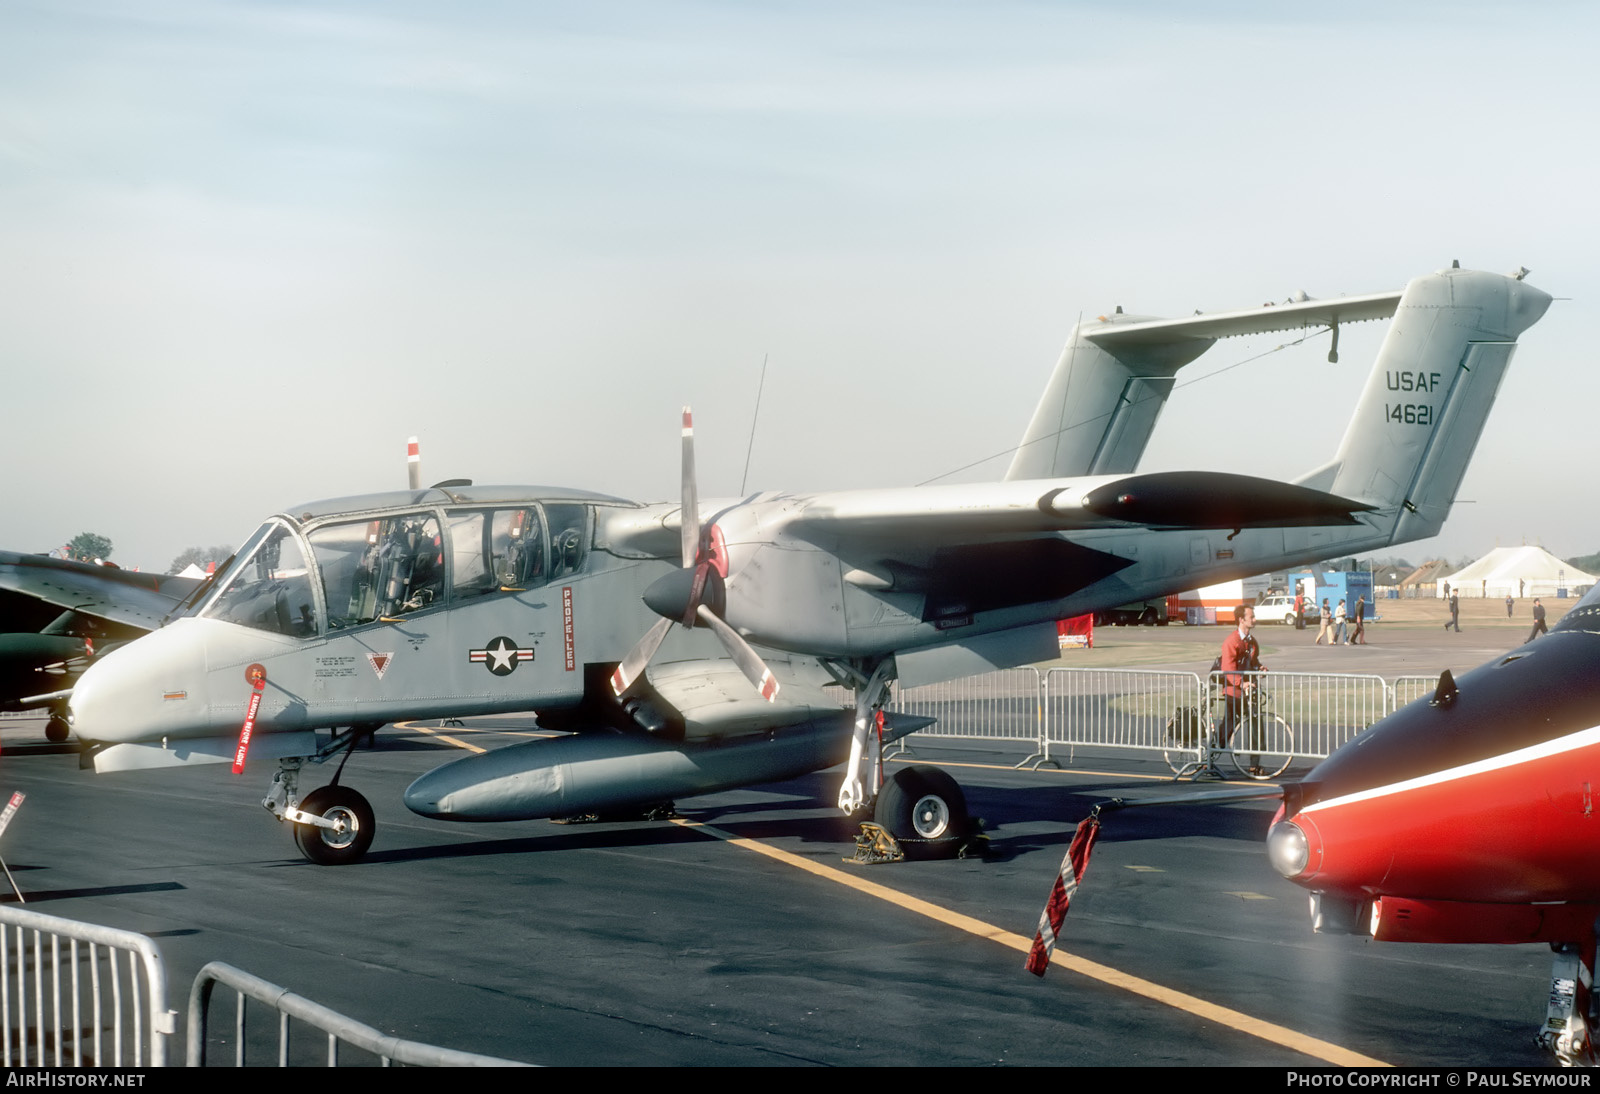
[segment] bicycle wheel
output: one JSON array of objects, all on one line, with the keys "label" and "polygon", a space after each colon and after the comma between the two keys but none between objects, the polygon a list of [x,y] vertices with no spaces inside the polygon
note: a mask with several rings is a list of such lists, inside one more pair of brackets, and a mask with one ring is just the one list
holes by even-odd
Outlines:
[{"label": "bicycle wheel", "polygon": [[1180,776],[1193,772],[1199,763],[1198,743],[1200,738],[1200,728],[1203,723],[1199,712],[1196,708],[1182,707],[1177,709],[1167,724],[1162,743],[1164,760],[1175,775]]},{"label": "bicycle wheel", "polygon": [[1235,731],[1229,750],[1234,765],[1244,777],[1260,781],[1275,779],[1288,768],[1294,757],[1293,729],[1280,717],[1269,712],[1250,719]]}]

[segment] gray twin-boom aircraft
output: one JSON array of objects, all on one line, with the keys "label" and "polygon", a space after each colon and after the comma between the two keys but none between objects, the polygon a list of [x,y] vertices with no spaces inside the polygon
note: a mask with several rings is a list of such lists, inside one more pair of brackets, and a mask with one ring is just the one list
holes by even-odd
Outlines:
[{"label": "gray twin-boom aircraft", "polygon": [[[909,687],[1057,656],[1056,620],[1170,592],[1435,535],[1445,520],[1519,335],[1543,315],[1552,298],[1520,279],[1453,268],[1413,279],[1403,291],[1166,320],[1115,314],[1077,326],[1002,483],[696,500],[689,415],[685,412],[682,503],[641,504],[571,489],[450,485],[305,505],[266,520],[186,614],[93,662],[71,692],[70,721],[101,771],[240,759],[241,726],[255,708],[247,761],[275,766],[265,806],[293,824],[302,852],[318,863],[354,862],[369,848],[375,826],[370,804],[337,781],[301,797],[301,767],[347,756],[379,726],[393,721],[534,710],[552,736],[449,762],[419,778],[404,795],[407,807],[430,818],[491,821],[591,814],[791,777],[847,761],[838,802],[927,850],[957,835],[967,819],[959,787],[935,767],[908,767],[878,787],[877,749],[928,721],[881,711],[892,680]],[[1223,337],[1389,317],[1395,317],[1336,456],[1291,484],[1222,472],[1133,473],[1178,371]]]}]

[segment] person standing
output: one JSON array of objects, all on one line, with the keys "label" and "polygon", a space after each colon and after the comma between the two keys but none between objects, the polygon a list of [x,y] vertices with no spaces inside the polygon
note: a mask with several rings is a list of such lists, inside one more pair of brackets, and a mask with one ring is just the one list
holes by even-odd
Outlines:
[{"label": "person standing", "polygon": [[1533,640],[1541,634],[1548,633],[1545,621],[1545,611],[1539,598],[1535,597],[1533,601],[1532,613],[1534,622],[1529,635],[1524,644]]},{"label": "person standing", "polygon": [[1367,644],[1364,635],[1364,595],[1358,597],[1354,614],[1354,624],[1349,644]]},{"label": "person standing", "polygon": [[1335,623],[1333,637],[1333,644],[1341,645],[1348,644],[1347,635],[1347,596],[1340,599],[1335,610]]},{"label": "person standing", "polygon": [[1303,630],[1305,625],[1304,616],[1304,596],[1303,592],[1297,592],[1294,600],[1295,624],[1297,630]]},{"label": "person standing", "polygon": [[1314,644],[1322,645],[1324,638],[1332,645],[1332,615],[1328,601],[1325,597],[1322,602],[1319,620],[1320,625],[1319,634]]},{"label": "person standing", "polygon": [[1514,601],[1512,596],[1508,594],[1505,601],[1508,619],[1512,618],[1513,612]]},{"label": "person standing", "polygon": [[1450,619],[1444,625],[1446,630],[1454,629],[1456,633],[1460,633],[1458,618],[1459,611],[1458,596],[1453,592],[1449,595],[1448,604],[1450,615]]},{"label": "person standing", "polygon": [[[1257,682],[1243,674],[1264,671],[1259,659],[1259,646],[1251,633],[1255,624],[1254,606],[1242,605],[1236,611],[1237,628],[1224,641],[1221,654],[1222,690],[1225,699],[1224,716],[1218,727],[1219,748],[1226,750],[1234,730],[1248,717],[1247,707],[1257,688]],[[1251,774],[1258,774],[1259,756],[1249,769]]]}]

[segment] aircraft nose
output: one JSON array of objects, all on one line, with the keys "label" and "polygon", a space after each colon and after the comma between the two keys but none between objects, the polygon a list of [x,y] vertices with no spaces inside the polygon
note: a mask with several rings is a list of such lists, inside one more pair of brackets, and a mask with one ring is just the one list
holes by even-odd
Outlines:
[{"label": "aircraft nose", "polygon": [[78,680],[68,701],[68,719],[80,740],[110,743],[153,739],[182,730],[184,710],[203,707],[204,645],[176,624],[152,633],[96,659]]}]

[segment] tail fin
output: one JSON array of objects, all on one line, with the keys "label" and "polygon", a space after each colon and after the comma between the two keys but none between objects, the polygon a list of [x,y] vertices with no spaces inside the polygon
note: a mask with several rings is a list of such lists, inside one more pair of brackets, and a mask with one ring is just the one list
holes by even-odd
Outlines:
[{"label": "tail fin", "polygon": [[1334,461],[1300,480],[1301,484],[1369,503],[1378,509],[1378,527],[1387,527],[1392,543],[1437,535],[1451,507],[1520,334],[1542,317],[1553,298],[1516,278],[1453,268],[1413,279],[1404,290],[1392,324]]},{"label": "tail fin", "polygon": [[1128,347],[1116,345],[1102,347],[1091,335],[1113,324],[1140,321],[1119,313],[1112,319],[1102,318],[1075,326],[1006,475],[1006,480],[1043,479],[1131,472],[1135,469],[1173,385],[1176,372],[1210,348],[1211,339],[1188,339],[1184,344]]}]

